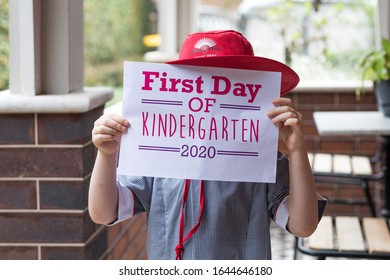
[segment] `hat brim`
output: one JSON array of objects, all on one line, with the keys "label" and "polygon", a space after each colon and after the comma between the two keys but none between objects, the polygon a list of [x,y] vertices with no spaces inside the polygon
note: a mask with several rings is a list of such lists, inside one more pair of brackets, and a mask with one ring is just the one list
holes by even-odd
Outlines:
[{"label": "hat brim", "polygon": [[167,62],[167,64],[184,65],[212,67],[228,68],[250,70],[278,72],[282,72],[281,85],[281,96],[289,92],[296,87],[299,82],[299,77],[296,72],[286,65],[278,61],[262,57],[254,56],[242,56],[238,55],[236,56],[226,56],[204,57],[197,58],[176,60]]}]

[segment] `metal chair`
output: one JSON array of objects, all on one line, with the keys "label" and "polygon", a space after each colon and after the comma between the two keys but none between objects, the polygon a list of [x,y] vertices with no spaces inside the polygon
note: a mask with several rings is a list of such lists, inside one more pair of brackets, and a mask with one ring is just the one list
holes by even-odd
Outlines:
[{"label": "metal chair", "polygon": [[389,220],[378,217],[363,217],[365,218],[340,216],[335,217],[325,216],[321,220],[314,234],[307,238],[296,238],[294,259],[297,259],[298,252],[315,257],[320,260],[324,260],[328,257],[339,258],[355,258],[372,259],[390,259],[390,243]]},{"label": "metal chair", "polygon": [[376,216],[376,210],[375,205],[370,193],[369,184],[370,181],[377,181],[383,179],[386,171],[381,169],[375,173],[372,165],[380,161],[380,154],[376,155],[373,157],[339,154],[321,153],[309,153],[309,158],[313,173],[316,182],[325,182],[343,184],[356,184],[361,186],[365,196],[364,200],[352,198],[327,197],[329,203],[335,203],[352,205],[363,204],[368,206],[373,217]]}]

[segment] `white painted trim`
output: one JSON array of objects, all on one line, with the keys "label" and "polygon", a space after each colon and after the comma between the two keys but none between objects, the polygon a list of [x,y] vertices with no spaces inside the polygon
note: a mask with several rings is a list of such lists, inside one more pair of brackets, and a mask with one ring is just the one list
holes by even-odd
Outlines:
[{"label": "white painted trim", "polygon": [[0,114],[7,113],[82,113],[87,112],[102,105],[113,97],[113,90],[109,88],[100,87],[102,88],[84,88],[83,90],[66,94],[57,94],[43,95],[29,96],[18,94],[13,94],[8,90],[0,93]]},{"label": "white painted trim", "polygon": [[10,91],[14,94],[21,94],[28,97],[43,94],[66,94],[83,88],[83,61],[83,1],[75,0],[48,1],[32,0],[9,0],[9,30],[10,52]]},{"label": "white painted trim", "polygon": [[178,9],[177,0],[160,0],[158,3],[159,20],[158,23],[158,32],[162,39],[160,46],[159,45],[158,50],[171,56],[177,53],[177,47],[178,38],[177,33],[178,15],[177,17]]},{"label": "white painted trim", "polygon": [[377,26],[377,28],[379,32],[378,36],[383,37],[390,39],[390,2],[387,0],[378,0],[378,21],[379,29]]},{"label": "white painted trim", "polygon": [[32,0],[9,0],[9,30],[10,52],[10,87],[13,92],[26,94],[30,96],[37,94],[37,90],[39,86],[36,81],[37,75],[40,71],[35,67],[39,66],[36,59],[39,54],[37,53],[36,44],[39,40],[36,40],[35,24],[37,20],[34,14],[36,3]]}]

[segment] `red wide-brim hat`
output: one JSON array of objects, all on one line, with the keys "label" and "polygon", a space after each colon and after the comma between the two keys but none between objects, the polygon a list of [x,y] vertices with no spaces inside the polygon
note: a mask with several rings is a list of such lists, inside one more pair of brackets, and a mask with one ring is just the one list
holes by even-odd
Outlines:
[{"label": "red wide-brim hat", "polygon": [[221,30],[217,31],[199,32],[188,35],[183,43],[178,60],[166,62],[169,64],[214,67],[239,69],[277,72],[281,72],[281,95],[286,94],[296,87],[300,79],[296,72],[286,65],[278,61],[263,57],[255,56],[250,42],[239,32],[232,30]]}]

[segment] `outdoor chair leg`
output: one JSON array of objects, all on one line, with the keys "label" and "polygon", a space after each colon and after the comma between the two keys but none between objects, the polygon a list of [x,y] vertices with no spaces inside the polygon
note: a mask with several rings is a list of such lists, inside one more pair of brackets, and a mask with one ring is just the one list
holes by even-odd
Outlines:
[{"label": "outdoor chair leg", "polygon": [[297,260],[298,254],[298,237],[295,237],[294,253],[293,259],[296,260]]},{"label": "outdoor chair leg", "polygon": [[367,180],[361,180],[361,186],[363,187],[367,200],[368,205],[370,209],[370,211],[373,217],[377,216],[376,215],[375,205],[374,205],[369,188],[369,184]]}]

